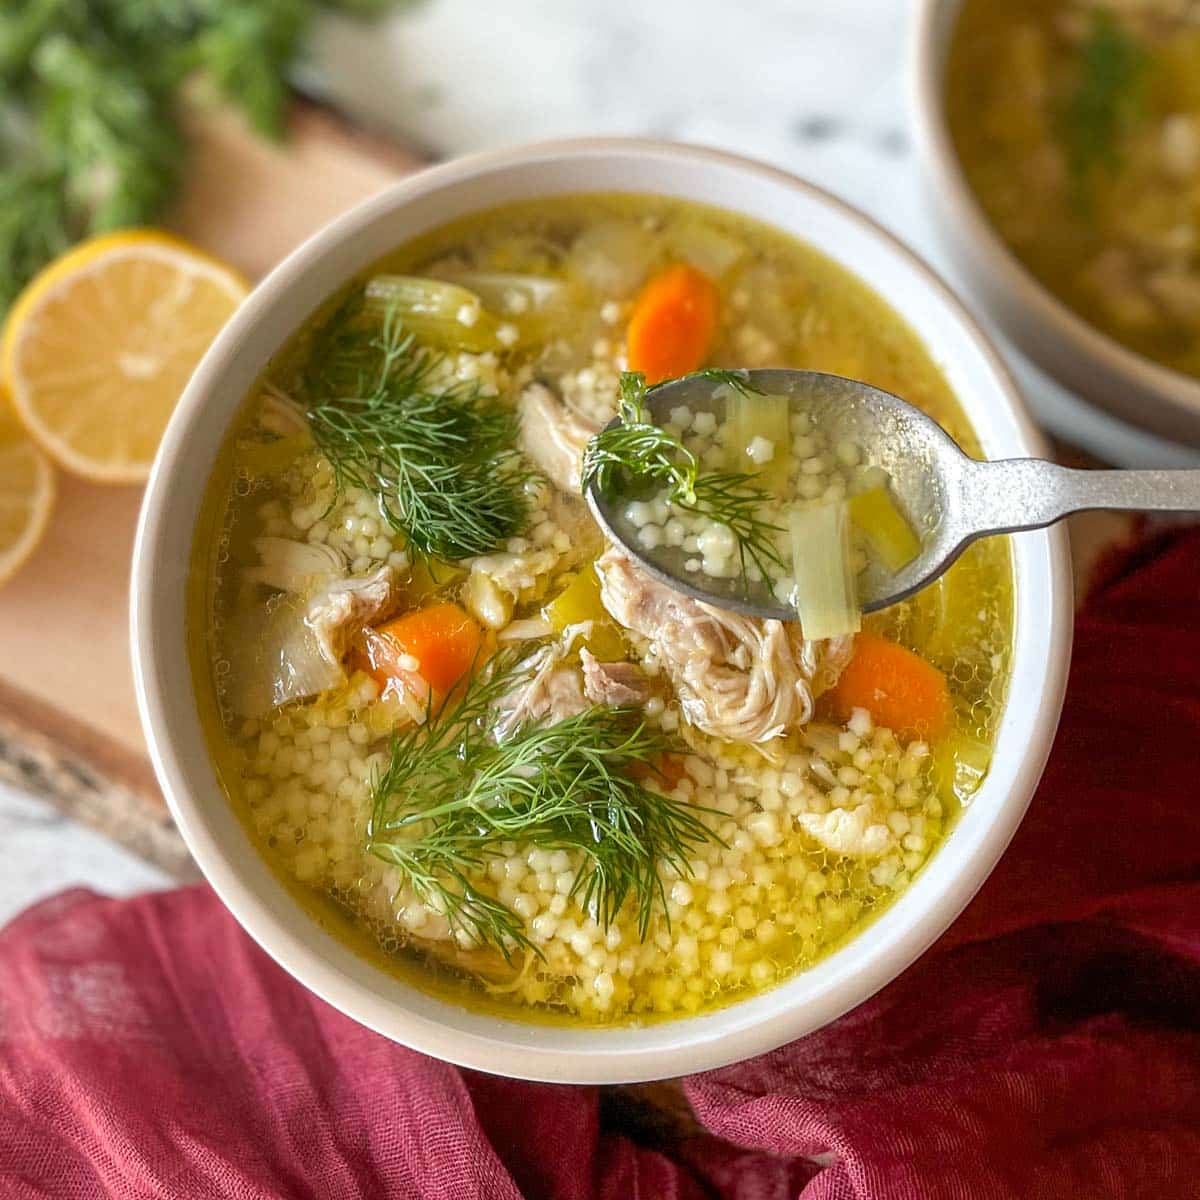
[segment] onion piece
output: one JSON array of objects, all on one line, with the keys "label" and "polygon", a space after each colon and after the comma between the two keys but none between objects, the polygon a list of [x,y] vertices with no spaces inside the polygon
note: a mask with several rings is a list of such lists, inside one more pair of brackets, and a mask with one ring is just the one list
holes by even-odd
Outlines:
[{"label": "onion piece", "polygon": [[234,712],[248,718],[260,718],[281,705],[315,695],[341,684],[344,680],[343,670],[326,657],[313,630],[305,623],[305,607],[290,599],[276,598],[240,611],[227,628],[224,640],[225,657],[240,668],[233,675],[225,697]]},{"label": "onion piece", "polygon": [[566,268],[569,275],[585,284],[605,299],[622,299],[632,295],[660,258],[657,242],[653,234],[641,225],[632,221],[613,219],[590,226],[577,237],[568,254]]},{"label": "onion piece", "polygon": [[663,233],[672,257],[689,264],[714,279],[721,279],[747,256],[748,250],[743,241],[720,230],[705,220],[690,216],[671,223]]}]

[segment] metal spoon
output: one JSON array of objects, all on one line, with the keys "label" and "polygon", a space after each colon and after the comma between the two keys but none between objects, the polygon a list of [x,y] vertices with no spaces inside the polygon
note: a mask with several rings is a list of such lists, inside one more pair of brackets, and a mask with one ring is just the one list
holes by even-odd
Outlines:
[{"label": "metal spoon", "polygon": [[[873,558],[858,578],[860,604],[869,613],[904,599],[937,579],[971,543],[982,537],[1045,527],[1079,511],[1098,509],[1173,512],[1200,511],[1200,469],[1128,470],[1077,470],[1034,458],[984,462],[969,458],[935,421],[900,398],[860,382],[819,372],[763,368],[742,373],[751,387],[766,394],[789,396],[794,410],[806,411],[832,441],[849,440],[889,474],[893,496],[921,539],[921,553],[898,572],[890,572]],[[795,619],[795,611],[775,597],[767,586],[683,571],[684,553],[666,548],[648,551],[637,543],[637,529],[623,516],[628,498],[600,495],[593,484],[587,498],[600,525],[651,575],[692,598],[751,615],[784,620]],[[653,389],[646,398],[651,421],[662,425],[679,405],[724,416],[728,387],[693,375]]]}]

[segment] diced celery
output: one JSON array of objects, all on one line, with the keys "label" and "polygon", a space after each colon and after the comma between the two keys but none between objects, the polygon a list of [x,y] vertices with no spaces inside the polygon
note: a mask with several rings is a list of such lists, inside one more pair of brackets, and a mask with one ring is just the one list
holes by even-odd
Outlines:
[{"label": "diced celery", "polygon": [[[756,473],[764,487],[779,492],[786,487],[791,457],[790,408],[787,397],[740,392],[730,388],[726,408],[726,460],[730,471]],[[764,462],[756,462],[753,451],[764,442],[771,444],[772,456]]]},{"label": "diced celery", "polygon": [[403,599],[405,607],[414,607],[444,591],[464,578],[467,572],[464,568],[457,564],[431,558],[419,558],[413,565],[408,579],[402,584]]},{"label": "diced celery", "polygon": [[850,517],[855,526],[863,533],[872,552],[891,572],[899,571],[920,553],[921,543],[908,521],[895,503],[886,485],[871,488],[852,497],[849,502]]},{"label": "diced celery", "polygon": [[479,296],[463,287],[440,280],[396,275],[381,275],[371,279],[366,286],[367,302],[373,307],[393,311],[406,330],[414,334],[419,341],[444,349],[480,352],[500,348],[497,334],[501,321],[485,309]]},{"label": "diced celery", "polygon": [[861,611],[858,604],[852,566],[848,511],[845,501],[792,512],[789,519],[795,584],[794,603],[805,637],[812,640],[836,637],[857,632],[861,627]]},{"label": "diced celery", "polygon": [[967,735],[951,735],[937,747],[934,757],[934,777],[940,791],[945,798],[965,805],[980,787],[991,765],[992,751],[990,746]]},{"label": "diced celery", "polygon": [[604,607],[601,597],[600,582],[593,565],[589,563],[576,575],[562,592],[543,608],[543,615],[559,633],[569,626],[587,622],[592,622],[592,630],[582,641],[600,661],[610,661],[626,657],[626,647],[623,635]]}]

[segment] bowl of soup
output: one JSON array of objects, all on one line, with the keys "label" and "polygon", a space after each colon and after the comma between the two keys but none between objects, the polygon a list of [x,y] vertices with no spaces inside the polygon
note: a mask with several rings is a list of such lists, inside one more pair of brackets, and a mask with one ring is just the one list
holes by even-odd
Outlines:
[{"label": "bowl of soup", "polygon": [[[1060,711],[1070,639],[1071,591],[1062,534],[1042,531],[977,544],[928,592],[880,613],[813,631],[699,604],[662,585],[605,542],[580,494],[585,453],[615,412],[635,413],[638,390],[682,370],[792,365],[865,379],[921,405],[974,454],[1004,458],[1038,451],[1041,442],[994,351],[951,294],[916,258],[861,215],[793,176],[726,154],[671,144],[605,140],[556,143],[462,159],[403,181],[331,224],[262,282],[207,354],[172,419],[148,490],[135,554],[132,629],[139,704],[156,769],[180,829],[204,874],[246,930],[297,980],[361,1023],[419,1050],[478,1069],[536,1079],[595,1083],[680,1075],[760,1053],[831,1021],[894,977],[943,931],[986,877],[1015,830],[1043,768]],[[650,435],[747,468],[724,472],[723,499],[752,484],[795,490],[806,512],[885,512],[886,475],[802,414],[765,416],[756,408],[729,417],[680,410]],[[630,519],[713,577],[737,568],[731,527],[696,518],[697,483],[680,508],[653,491],[629,496]]]},{"label": "bowl of soup", "polygon": [[999,5],[983,0],[923,0],[913,24],[911,83],[917,139],[930,201],[945,248],[987,314],[1037,366],[1086,399],[1141,427],[1190,444],[1200,444],[1200,21],[1194,5],[1153,0],[1020,0]]}]

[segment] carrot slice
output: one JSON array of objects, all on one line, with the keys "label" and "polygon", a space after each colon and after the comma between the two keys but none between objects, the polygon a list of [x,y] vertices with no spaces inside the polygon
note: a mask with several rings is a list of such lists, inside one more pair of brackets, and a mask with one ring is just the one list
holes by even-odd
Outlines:
[{"label": "carrot slice", "polygon": [[686,264],[678,264],[666,268],[648,281],[636,299],[626,335],[628,366],[631,371],[642,372],[650,385],[686,374],[702,366],[708,354],[717,326],[718,294],[716,286],[708,276]]},{"label": "carrot slice", "polygon": [[[434,692],[445,695],[468,673],[479,656],[484,640],[480,626],[456,603],[444,602],[416,610],[387,622],[371,631],[366,640],[365,669],[384,687],[394,680],[402,682],[410,678],[414,670]],[[414,669],[406,658],[416,660]]]},{"label": "carrot slice", "polygon": [[948,728],[952,717],[952,707],[946,675],[908,649],[875,634],[861,633],[856,636],[853,656],[828,696],[833,711],[840,720],[847,720],[855,708],[867,709],[876,723],[892,730],[901,738],[935,738]]}]

